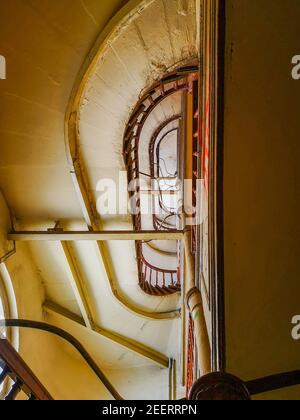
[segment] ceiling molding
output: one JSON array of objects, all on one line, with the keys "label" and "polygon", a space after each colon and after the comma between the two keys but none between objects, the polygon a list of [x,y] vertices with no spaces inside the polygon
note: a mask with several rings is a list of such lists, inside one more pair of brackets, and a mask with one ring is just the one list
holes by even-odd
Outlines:
[{"label": "ceiling molding", "polygon": [[[92,331],[119,345],[126,348],[142,357],[163,368],[169,368],[169,358],[166,356],[136,341],[110,331],[97,325],[93,324]],[[82,327],[87,328],[85,321],[82,317],[78,316],[56,304],[50,301],[46,301],[43,306],[44,310],[48,313],[73,322]]]}]

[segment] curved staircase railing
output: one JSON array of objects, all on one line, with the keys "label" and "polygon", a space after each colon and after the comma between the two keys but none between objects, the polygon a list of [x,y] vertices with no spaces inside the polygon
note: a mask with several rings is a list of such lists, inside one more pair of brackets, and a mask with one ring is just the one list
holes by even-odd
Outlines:
[{"label": "curved staircase railing", "polygon": [[180,292],[181,288],[180,275],[180,267],[176,270],[167,270],[156,267],[146,261],[145,257],[143,256],[142,252],[139,252],[139,282],[140,286],[144,292],[151,295],[155,295],[159,296],[168,295]]},{"label": "curved staircase railing", "polygon": [[[194,68],[186,67],[184,72],[175,72],[153,86],[140,100],[135,108],[127,125],[124,137],[123,155],[128,175],[128,181],[136,186],[130,190],[130,197],[136,209],[140,208],[141,201],[139,180],[140,176],[139,155],[139,146],[141,133],[147,119],[150,114],[163,100],[179,91],[182,91],[188,88],[188,76],[192,71],[195,72]],[[137,242],[136,244],[139,278],[139,284],[143,291],[151,295],[161,296],[168,295],[180,292],[181,288],[180,283],[180,272],[171,270],[163,270],[148,263],[143,255],[142,242]],[[149,148],[151,177],[155,179],[154,147],[157,137],[163,128],[159,127],[151,140]],[[154,230],[168,230],[169,226],[166,224],[155,215],[153,215],[153,224]],[[133,218],[135,228],[138,232],[142,227],[140,211]],[[164,123],[164,127],[181,117],[176,115]]]},{"label": "curved staircase railing", "polygon": [[156,215],[153,215],[153,225],[155,229],[155,230],[159,231],[163,230],[164,231],[172,231],[175,229],[174,225],[168,223],[167,220],[172,217],[176,216],[176,214],[171,214],[169,215],[163,219]]},{"label": "curved staircase railing", "polygon": [[[109,392],[115,400],[120,401],[124,399],[118,392],[92,357],[78,340],[66,331],[53,325],[42,322],[19,319],[0,319],[0,327],[30,329],[49,333],[60,338],[71,345],[81,356],[97,377]],[[18,396],[15,393],[21,382],[26,385],[25,391],[29,393],[32,398],[31,399],[45,400],[53,399],[44,388],[17,353],[6,340],[1,340],[0,337],[0,358],[5,362],[6,368],[6,375],[4,379],[11,374],[7,373],[11,371],[12,379],[18,378],[18,382],[13,392],[9,395],[7,399],[14,399]],[[24,377],[23,375],[24,371],[28,376]]]},{"label": "curved staircase railing", "polygon": [[54,400],[49,393],[37,378],[13,347],[4,336],[0,335],[0,387],[3,386],[3,390],[4,400],[8,401],[15,400],[22,394],[29,400]]},{"label": "curved staircase railing", "polygon": [[192,317],[189,318],[188,337],[188,342],[187,355],[188,353],[187,362],[187,368],[186,389],[186,397],[188,398],[191,390],[194,384],[195,378],[194,372],[195,364],[195,339],[194,322],[192,318]]}]

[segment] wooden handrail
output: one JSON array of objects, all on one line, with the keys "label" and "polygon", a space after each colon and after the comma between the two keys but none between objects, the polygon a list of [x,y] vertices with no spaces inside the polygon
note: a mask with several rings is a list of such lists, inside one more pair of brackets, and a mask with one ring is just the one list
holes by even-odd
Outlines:
[{"label": "wooden handrail", "polygon": [[178,273],[178,269],[176,270],[172,270],[159,268],[151,264],[146,260],[144,256],[139,257],[144,264],[144,265],[151,269],[151,270],[160,272],[164,274],[172,274],[177,275]]},{"label": "wooden handrail", "polygon": [[300,385],[300,370],[295,371],[273,375],[266,377],[246,382],[246,386],[249,391],[250,395],[255,395],[273,391],[278,390],[284,388]]},{"label": "wooden handrail", "polygon": [[188,399],[193,400],[251,400],[251,396],[294,386],[300,385],[300,371],[294,371],[270,376],[246,382],[237,377],[227,373],[221,372],[216,372],[206,375],[195,382],[188,396]]},{"label": "wooden handrail", "polygon": [[180,277],[180,267],[177,268],[177,270],[169,270],[160,268],[153,265],[148,262],[145,258],[143,254],[142,243],[138,242],[136,246],[138,262],[139,280],[139,284],[143,291],[148,294],[153,295],[161,295],[159,296],[174,294],[180,292],[181,288]]},{"label": "wooden handrail", "polygon": [[0,358],[2,361],[3,372],[0,378],[0,382],[3,383],[8,377],[13,381],[13,385],[7,394],[5,400],[15,400],[22,390],[27,395],[29,399],[40,400],[53,400],[50,394],[27,365],[9,342],[2,336],[0,336]]},{"label": "wooden handrail", "polygon": [[7,327],[18,328],[31,329],[35,330],[44,331],[57,336],[68,342],[70,344],[78,351],[85,361],[93,371],[113,397],[117,400],[123,400],[122,396],[120,395],[99,367],[94,360],[77,339],[62,329],[46,323],[42,322],[26,320],[16,319],[7,319],[5,320],[0,320],[0,326]]}]

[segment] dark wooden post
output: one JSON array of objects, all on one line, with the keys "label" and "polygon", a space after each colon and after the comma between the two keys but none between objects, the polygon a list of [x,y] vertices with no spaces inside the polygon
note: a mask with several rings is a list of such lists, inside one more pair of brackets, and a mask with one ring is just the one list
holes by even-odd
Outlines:
[{"label": "dark wooden post", "polygon": [[196,382],[195,383],[192,388],[189,396],[189,400],[241,400],[250,401],[251,397],[249,392],[244,382],[238,378],[232,375],[223,373],[213,373],[203,377]]}]

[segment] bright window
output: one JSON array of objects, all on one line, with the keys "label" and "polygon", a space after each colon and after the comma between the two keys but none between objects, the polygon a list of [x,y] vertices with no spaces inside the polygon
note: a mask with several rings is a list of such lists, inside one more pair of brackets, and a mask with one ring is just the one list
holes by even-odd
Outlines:
[{"label": "bright window", "polygon": [[[1,293],[0,294],[0,319],[4,319],[4,305],[2,300]],[[0,386],[0,393],[2,392],[3,388],[4,385],[2,383]],[[1,359],[0,361],[0,374],[1,374],[3,370],[1,364]],[[4,336],[5,334],[3,333],[5,332],[0,330],[0,334],[1,332]]]},{"label": "bright window", "polygon": [[[6,307],[4,301],[4,299],[2,287],[0,287],[0,320],[1,320],[5,319]],[[6,333],[5,328],[1,328],[0,326],[0,333],[5,336],[6,336]]]},{"label": "bright window", "polygon": [[[8,270],[3,262],[0,266],[0,319],[11,318],[18,318],[18,314],[14,292],[12,282]],[[0,327],[1,334],[5,336],[11,343],[18,352],[19,346],[19,336],[17,328],[13,330]],[[6,391],[7,381],[5,381],[2,387],[0,385],[0,401]],[[2,372],[1,363],[0,364],[0,373]]]},{"label": "bright window", "polygon": [[3,307],[1,295],[0,296],[0,319],[3,319],[4,317],[4,309]]}]

